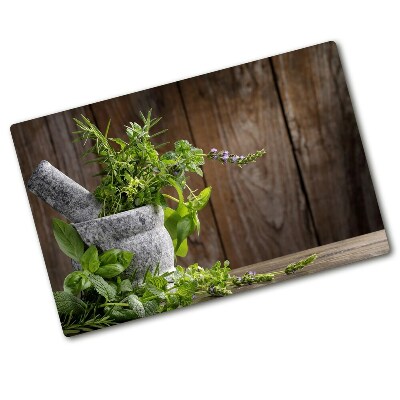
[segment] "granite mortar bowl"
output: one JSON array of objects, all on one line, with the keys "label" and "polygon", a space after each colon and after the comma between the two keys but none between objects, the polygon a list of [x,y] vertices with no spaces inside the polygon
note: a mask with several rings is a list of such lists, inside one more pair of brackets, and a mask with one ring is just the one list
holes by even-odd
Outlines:
[{"label": "granite mortar bowl", "polygon": [[160,274],[175,270],[174,263],[174,250],[172,241],[170,236],[164,225],[164,213],[162,207],[158,206],[148,205],[142,207],[104,217],[92,219],[87,221],[72,224],[87,245],[94,245],[103,251],[115,248],[133,252],[134,256],[130,265],[125,272],[129,276],[135,275],[135,280],[142,279],[147,269],[154,272],[158,265]]}]

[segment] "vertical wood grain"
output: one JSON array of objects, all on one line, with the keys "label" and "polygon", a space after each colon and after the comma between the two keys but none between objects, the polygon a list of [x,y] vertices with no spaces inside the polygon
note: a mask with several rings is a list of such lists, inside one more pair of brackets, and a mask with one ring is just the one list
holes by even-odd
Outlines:
[{"label": "vertical wood grain", "polygon": [[204,168],[207,184],[213,186],[212,202],[225,249],[233,267],[237,267],[294,252],[317,245],[312,223],[300,182],[280,105],[274,83],[269,61],[268,59],[185,80],[179,83],[182,93],[195,143],[207,151],[212,147],[229,150],[239,154],[246,154],[265,147],[268,154],[256,162],[241,169],[231,165],[223,166],[210,161]]},{"label": "vertical wood grain", "polygon": [[[73,138],[70,133],[74,128],[72,118],[77,117],[82,113],[91,115],[88,106],[72,110],[43,117],[13,125],[11,130],[24,182],[26,184],[33,171],[41,160],[46,160],[64,173],[89,190],[93,190],[98,179],[91,177],[99,171],[97,164],[82,170],[80,157],[81,151],[80,145],[71,143]],[[72,271],[70,260],[59,249],[53,236],[51,222],[52,218],[63,218],[43,201],[28,191],[28,196],[34,220],[51,284],[53,290],[62,290],[64,277]]]},{"label": "vertical wood grain", "polygon": [[[145,115],[150,108],[154,117],[162,117],[161,121],[155,128],[155,132],[162,129],[169,129],[166,133],[153,139],[154,144],[159,144],[169,141],[170,143],[159,151],[162,152],[172,149],[175,141],[185,139],[192,142],[187,121],[179,92],[176,84],[170,84],[90,105],[95,119],[101,129],[105,129],[109,119],[111,119],[110,135],[116,137],[124,137],[124,126],[131,122],[141,122],[139,112],[142,111]],[[204,266],[209,266],[217,260],[226,258],[216,225],[215,219],[209,205],[198,214],[201,220],[201,234],[199,238],[196,233],[189,238],[189,254],[184,258],[180,258],[176,261],[181,265],[186,266],[196,262]],[[200,190],[205,187],[204,179],[197,175],[191,174],[188,182],[192,187]],[[176,196],[175,192],[171,191],[172,195]]]},{"label": "vertical wood grain", "polygon": [[272,61],[296,157],[300,168],[321,245],[382,229],[383,226],[375,194],[363,149],[344,75],[335,43],[331,42],[273,57]]},{"label": "vertical wood grain", "polygon": [[[159,129],[168,128],[168,132],[155,139],[157,143],[172,142],[161,151],[170,149],[175,140],[186,139],[206,151],[213,147],[243,154],[265,147],[267,154],[263,159],[242,169],[208,162],[204,168],[205,179],[193,174],[188,184],[194,188],[213,187],[211,204],[201,211],[202,231],[200,237],[190,237],[188,258],[177,261],[185,266],[196,261],[206,267],[218,259],[229,258],[233,268],[268,260],[288,254],[382,229],[383,225],[336,47],[332,42],[309,48],[117,98],[14,125],[11,130],[25,183],[39,162],[45,159],[92,192],[100,180],[92,176],[100,170],[98,164],[84,165],[80,156],[83,149],[81,143],[72,144],[70,132],[75,129],[72,117],[87,116],[103,130],[111,117],[110,135],[120,137],[124,135],[124,125],[139,120],[139,110],[145,113],[152,107],[154,117],[162,116]],[[53,290],[61,290],[64,277],[72,270],[68,258],[58,249],[51,230],[51,217],[61,217],[41,200],[28,193],[33,215]]]}]

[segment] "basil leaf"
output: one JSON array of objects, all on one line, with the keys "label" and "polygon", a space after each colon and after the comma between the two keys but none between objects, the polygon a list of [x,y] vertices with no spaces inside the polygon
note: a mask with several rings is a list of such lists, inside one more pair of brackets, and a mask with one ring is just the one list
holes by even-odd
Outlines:
[{"label": "basil leaf", "polygon": [[[186,257],[186,256],[188,252],[188,243],[186,238],[181,244],[177,250],[175,251],[175,255],[178,257]],[[176,243],[176,240],[173,241],[174,247]]]},{"label": "basil leaf", "polygon": [[77,232],[74,227],[67,223],[63,221],[56,218],[53,218],[52,222],[53,232],[56,240],[61,250],[69,257],[73,259],[78,262],[82,256],[84,252],[84,243]]},{"label": "basil leaf", "polygon": [[177,225],[177,241],[175,246],[175,250],[178,250],[183,241],[189,236],[194,229],[192,218],[189,217],[191,216],[186,216],[180,220]]},{"label": "basil leaf", "polygon": [[80,260],[83,270],[86,270],[92,273],[94,273],[98,268],[100,264],[97,247],[93,245],[91,245],[85,252],[82,256]]},{"label": "basil leaf", "polygon": [[117,263],[118,259],[118,255],[120,252],[120,250],[118,249],[110,249],[102,254],[99,259],[100,260],[100,264],[103,265],[113,264]]},{"label": "basil leaf", "polygon": [[81,271],[75,271],[67,275],[67,276],[64,281],[64,291],[76,296],[77,295],[83,290],[84,290],[89,287],[90,287],[90,282],[87,277],[86,274]]},{"label": "basil leaf", "polygon": [[128,251],[121,250],[119,255],[118,256],[118,260],[121,265],[126,269],[130,264],[132,260],[133,256],[133,253]]},{"label": "basil leaf", "polygon": [[123,272],[126,268],[122,265],[117,263],[116,264],[112,264],[101,266],[97,269],[96,274],[99,275],[104,278],[112,278],[118,275]]},{"label": "basil leaf", "polygon": [[100,262],[101,266],[103,266],[111,264],[121,264],[124,268],[125,269],[129,266],[132,260],[134,254],[131,252],[123,250],[117,249],[112,249],[103,253],[100,257]]},{"label": "basil leaf", "polygon": [[172,239],[176,239],[177,237],[177,225],[181,218],[181,216],[174,210],[170,208],[166,208],[164,211],[164,216],[165,214],[164,221],[164,225],[168,231]]},{"label": "basil leaf", "polygon": [[210,198],[211,194],[212,187],[208,187],[204,189],[203,189],[200,193],[192,203],[193,208],[197,211],[199,211],[204,208],[207,204]]}]

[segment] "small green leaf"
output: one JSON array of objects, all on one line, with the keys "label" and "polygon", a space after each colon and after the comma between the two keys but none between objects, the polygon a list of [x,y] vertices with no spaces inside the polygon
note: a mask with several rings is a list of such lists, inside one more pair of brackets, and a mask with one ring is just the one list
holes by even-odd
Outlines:
[{"label": "small green leaf", "polygon": [[152,295],[157,297],[158,299],[163,300],[166,298],[165,292],[161,290],[155,286],[149,283],[147,284],[146,285],[146,290],[150,292]]},{"label": "small green leaf", "polygon": [[203,172],[201,168],[200,167],[196,167],[195,170],[196,173],[202,177],[203,177]]},{"label": "small green leaf", "polygon": [[107,315],[114,321],[118,323],[126,322],[127,321],[137,319],[138,317],[137,313],[131,309],[119,307],[114,307],[110,308],[106,308]]},{"label": "small green leaf", "polygon": [[86,304],[81,300],[75,296],[67,292],[63,291],[58,291],[53,293],[53,294],[57,308],[58,313],[62,315],[66,315],[70,314],[79,315],[84,313],[86,309]]},{"label": "small green leaf", "polygon": [[179,184],[172,179],[169,179],[168,181],[175,189],[177,191],[180,203],[183,203],[184,201],[183,193],[182,188],[178,185]]},{"label": "small green leaf", "polygon": [[191,216],[185,216],[178,222],[177,227],[177,241],[175,246],[175,250],[178,250],[183,241],[189,236],[194,229],[193,223],[191,218],[189,217]]},{"label": "small green leaf", "polygon": [[176,210],[176,211],[182,218],[188,215],[190,212],[189,208],[184,204],[179,204],[179,205]]},{"label": "small green leaf", "polygon": [[112,249],[103,253],[100,257],[100,262],[101,266],[103,266],[113,264],[120,264],[126,269],[130,264],[134,254],[131,252],[119,249]]},{"label": "small green leaf", "polygon": [[145,310],[142,304],[137,295],[132,294],[127,297],[127,301],[132,310],[141,318],[145,316]]},{"label": "small green leaf", "polygon": [[82,256],[84,252],[84,243],[77,232],[74,227],[67,223],[63,221],[56,218],[53,218],[52,222],[53,232],[56,240],[61,250],[69,257],[73,259],[78,262]]},{"label": "small green leaf", "polygon": [[132,284],[130,280],[129,279],[125,279],[121,281],[120,287],[120,291],[123,292],[129,292],[133,290]]},{"label": "small green leaf", "polygon": [[157,314],[159,309],[159,304],[157,300],[151,300],[146,302],[145,303],[144,301],[143,306],[145,310],[145,316],[149,316]]},{"label": "small green leaf", "polygon": [[80,271],[75,271],[67,275],[67,276],[64,281],[64,291],[76,296],[77,295],[82,291],[90,287],[90,281],[89,281],[87,276],[84,272]]},{"label": "small green leaf", "polygon": [[102,265],[97,269],[96,274],[99,275],[104,278],[112,278],[118,275],[123,272],[125,269],[124,265],[118,264],[110,264],[106,265]]},{"label": "small green leaf", "polygon": [[120,264],[124,267],[124,269],[128,268],[132,260],[134,254],[132,252],[121,250],[120,254],[118,256],[118,260]]},{"label": "small green leaf", "polygon": [[170,208],[166,208],[164,211],[165,215],[164,221],[164,225],[168,231],[172,239],[176,239],[177,235],[177,226],[178,222],[182,219],[178,212]]},{"label": "small green leaf", "polygon": [[[188,243],[186,238],[181,244],[178,249],[178,250],[175,251],[175,255],[178,257],[186,257],[186,256],[188,252]],[[173,240],[174,246],[176,243],[176,239],[174,242]]]},{"label": "small green leaf", "polygon": [[167,279],[163,276],[156,276],[153,274],[150,273],[150,272],[146,274],[146,276],[145,283],[148,284],[152,285],[159,289],[164,291],[167,289],[168,283]]},{"label": "small green leaf", "polygon": [[184,285],[179,286],[174,294],[180,297],[180,303],[184,306],[190,305],[191,304],[193,300],[193,296],[195,293],[197,288],[197,284],[196,281],[189,281],[182,284]]},{"label": "small green leaf", "polygon": [[117,138],[109,138],[108,140],[112,141],[118,144],[121,148],[121,150],[124,150],[125,146],[126,148],[127,143],[122,140],[123,139]]},{"label": "small green leaf", "polygon": [[101,255],[99,259],[100,259],[100,263],[101,265],[105,265],[117,263],[118,259],[118,254],[119,256],[120,250],[118,249],[110,249],[112,250],[108,250]]},{"label": "small green leaf", "polygon": [[93,274],[89,274],[88,278],[99,295],[103,296],[106,300],[107,301],[113,300],[116,296],[116,292],[115,288],[107,283],[101,276]]},{"label": "small green leaf", "polygon": [[198,211],[199,211],[204,208],[207,204],[210,198],[211,194],[212,187],[208,187],[204,189],[200,192],[200,193],[192,203],[195,210]]},{"label": "small green leaf", "polygon": [[80,260],[83,270],[86,270],[92,273],[96,272],[100,264],[97,247],[93,245],[91,245],[85,252],[82,256]]}]

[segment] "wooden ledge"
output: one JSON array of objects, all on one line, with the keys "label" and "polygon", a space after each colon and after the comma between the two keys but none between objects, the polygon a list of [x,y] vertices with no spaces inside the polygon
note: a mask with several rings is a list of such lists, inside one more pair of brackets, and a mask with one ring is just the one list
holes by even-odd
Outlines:
[{"label": "wooden ledge", "polygon": [[[250,285],[232,290],[235,293],[241,292],[283,281],[300,276],[308,275],[314,273],[364,260],[389,253],[389,245],[385,230],[381,230],[375,232],[317,247],[295,253],[270,260],[261,262],[232,270],[232,274],[240,276],[247,272],[252,271],[259,273],[266,273],[284,269],[289,264],[298,261],[314,253],[318,254],[318,258],[310,266],[306,266],[302,271],[289,275],[282,274],[277,276],[272,282],[261,284]],[[214,297],[207,297],[197,300],[201,302],[212,299]]]}]

